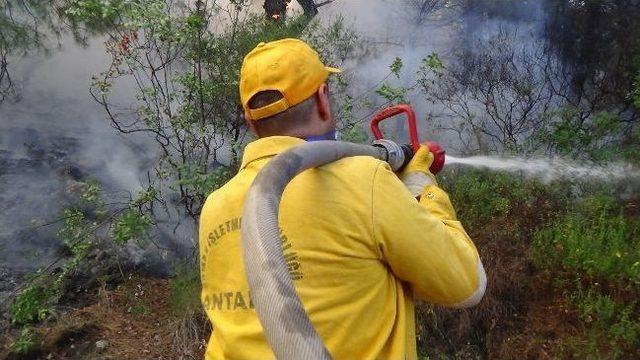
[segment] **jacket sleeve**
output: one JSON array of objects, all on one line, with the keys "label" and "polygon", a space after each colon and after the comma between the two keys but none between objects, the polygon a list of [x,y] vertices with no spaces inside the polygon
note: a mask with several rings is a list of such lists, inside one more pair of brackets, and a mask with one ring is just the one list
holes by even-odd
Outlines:
[{"label": "jacket sleeve", "polygon": [[386,164],[380,164],[374,176],[372,195],[372,226],[374,235],[382,260],[386,262],[396,277],[411,284],[415,294],[423,300],[451,307],[467,307],[475,305],[482,299],[486,286],[486,275],[475,246],[457,219],[447,194],[436,185],[427,186],[418,202]]}]

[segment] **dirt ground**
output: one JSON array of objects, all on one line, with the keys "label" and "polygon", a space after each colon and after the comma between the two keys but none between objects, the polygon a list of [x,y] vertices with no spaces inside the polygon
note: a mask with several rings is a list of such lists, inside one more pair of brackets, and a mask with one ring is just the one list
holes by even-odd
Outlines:
[{"label": "dirt ground", "polygon": [[[53,321],[41,325],[36,328],[39,340],[32,352],[21,358],[25,359],[202,359],[209,330],[197,321],[177,317],[171,312],[168,302],[170,295],[170,280],[133,277],[113,289],[101,288],[86,306],[70,310]],[[456,327],[470,328],[484,332],[484,345],[489,353],[478,352],[478,346],[460,347],[453,358],[462,359],[494,358],[507,359],[544,359],[561,358],[562,348],[565,338],[579,333],[579,323],[576,316],[563,300],[561,294],[554,294],[552,290],[538,287],[549,282],[538,275],[525,276],[517,276],[511,281],[526,281],[537,286],[536,295],[528,296],[529,302],[519,297],[517,308],[505,309],[503,304],[494,304],[492,299],[500,298],[500,288],[492,288],[498,293],[488,296],[479,309],[461,311],[436,309],[440,329],[436,330],[419,324],[419,336],[434,337],[434,332],[445,328],[447,340],[455,342],[465,335],[463,330],[456,337]],[[20,359],[5,350],[0,359]],[[14,335],[5,334],[3,342],[9,344],[13,342]],[[444,340],[428,341],[429,346],[441,346]],[[100,341],[106,341],[106,347],[100,351],[95,344]],[[513,269],[515,274],[527,274],[521,269]],[[530,286],[526,286],[522,293],[533,291]],[[489,276],[505,276],[503,271]],[[486,318],[488,314],[493,314],[491,319]]]},{"label": "dirt ground", "polygon": [[[208,336],[206,327],[196,321],[177,317],[171,313],[168,303],[170,288],[168,279],[131,278],[116,288],[109,290],[102,288],[94,298],[95,302],[87,306],[72,310],[60,316],[57,321],[39,326],[35,329],[39,340],[31,353],[24,355],[23,359],[202,359],[205,347],[205,340]],[[0,358],[15,359],[20,357],[6,353]],[[104,349],[99,350],[97,346],[98,341],[106,342]],[[5,335],[3,342],[9,343],[13,342],[10,335]]]}]

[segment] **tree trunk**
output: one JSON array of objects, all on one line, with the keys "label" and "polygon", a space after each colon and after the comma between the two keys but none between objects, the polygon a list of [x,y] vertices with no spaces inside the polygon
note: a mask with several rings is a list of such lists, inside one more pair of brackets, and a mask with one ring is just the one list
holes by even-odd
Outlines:
[{"label": "tree trunk", "polygon": [[314,0],[297,0],[299,4],[300,4],[304,11],[304,13],[307,17],[312,18],[318,13],[317,5],[315,4]]},{"label": "tree trunk", "polygon": [[[287,5],[291,0],[265,0],[263,5],[267,18],[276,21],[283,21],[286,19],[286,15]],[[303,9],[305,16],[310,19],[314,17],[318,13],[317,6],[313,0],[297,0]]]}]

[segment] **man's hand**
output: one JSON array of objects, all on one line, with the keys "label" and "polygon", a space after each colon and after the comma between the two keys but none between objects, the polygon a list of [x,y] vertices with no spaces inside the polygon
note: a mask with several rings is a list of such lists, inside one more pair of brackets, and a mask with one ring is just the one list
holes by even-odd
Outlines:
[{"label": "man's hand", "polygon": [[435,177],[429,170],[434,160],[434,156],[426,145],[421,145],[419,149],[415,154],[411,160],[399,175],[399,177],[414,196],[419,197],[423,192],[426,186],[433,185],[437,185]]}]

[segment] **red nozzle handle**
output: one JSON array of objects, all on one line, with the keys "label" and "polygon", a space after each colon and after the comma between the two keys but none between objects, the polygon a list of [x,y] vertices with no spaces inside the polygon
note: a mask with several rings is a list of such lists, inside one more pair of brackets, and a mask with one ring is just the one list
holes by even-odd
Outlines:
[{"label": "red nozzle handle", "polygon": [[409,105],[401,104],[381,110],[375,114],[371,121],[371,129],[376,140],[383,139],[383,135],[379,127],[379,123],[383,120],[390,118],[401,113],[405,113],[407,117],[409,133],[412,151],[416,153],[420,146],[418,136],[415,113]]},{"label": "red nozzle handle", "polygon": [[440,171],[441,171],[445,163],[445,151],[437,142],[433,141],[429,141],[426,145],[434,156],[433,162],[430,168],[431,173],[435,175]]},{"label": "red nozzle handle", "polygon": [[[418,136],[415,113],[409,105],[402,104],[383,109],[375,114],[371,121],[371,129],[376,140],[382,139],[383,135],[379,127],[380,122],[399,114],[404,113],[407,115],[409,133],[411,144],[411,148],[414,154],[418,151],[420,144]],[[432,165],[430,166],[430,170],[434,175],[441,171],[445,162],[445,151],[437,142],[431,141],[426,143],[426,145],[433,154],[434,158]]]}]

